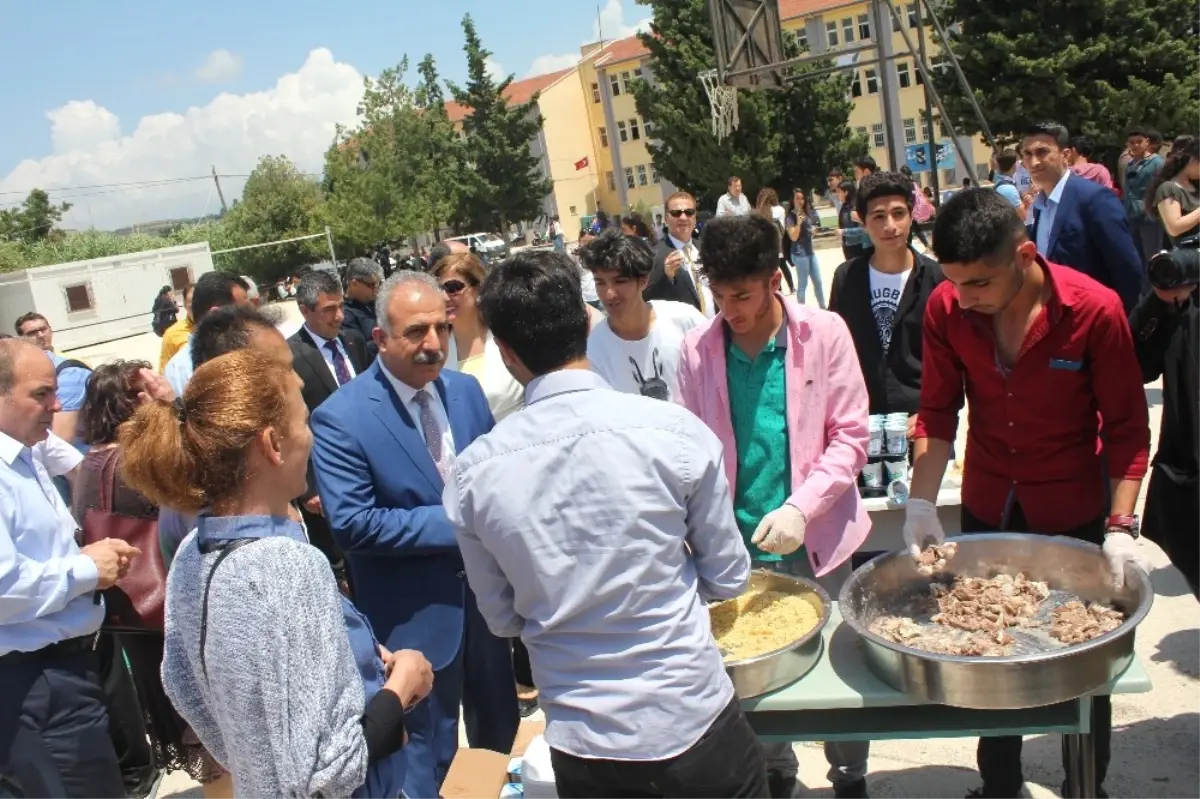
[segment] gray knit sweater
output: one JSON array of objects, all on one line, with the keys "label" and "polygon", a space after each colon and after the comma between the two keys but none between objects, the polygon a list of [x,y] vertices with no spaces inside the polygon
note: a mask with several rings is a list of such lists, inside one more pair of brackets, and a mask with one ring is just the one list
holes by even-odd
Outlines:
[{"label": "gray knit sweater", "polygon": [[361,720],[364,709],[364,688],[347,638],[340,597],[326,558],[315,547],[284,537],[267,537],[230,553],[217,569],[211,586],[206,646],[207,680],[201,669],[199,643],[204,582],[218,554],[201,555],[194,531],[182,542],[169,574],[166,599],[166,635],[162,675],[165,692],[211,754],[233,774],[236,796],[348,796],[367,780],[368,756]]}]

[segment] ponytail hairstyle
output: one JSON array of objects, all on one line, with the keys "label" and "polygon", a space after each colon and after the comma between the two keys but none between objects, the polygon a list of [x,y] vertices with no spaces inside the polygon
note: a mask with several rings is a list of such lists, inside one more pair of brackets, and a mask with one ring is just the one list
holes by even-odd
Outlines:
[{"label": "ponytail hairstyle", "polygon": [[1148,184],[1143,200],[1144,209],[1150,218],[1160,218],[1154,198],[1162,183],[1172,180],[1186,167],[1190,160],[1195,159],[1200,160],[1200,140],[1193,136],[1182,136],[1176,139],[1169,154],[1161,167]]},{"label": "ponytail hairstyle", "polygon": [[760,190],[756,199],[756,211],[762,216],[770,221],[774,221],[772,210],[775,206],[779,204],[778,193],[773,189],[768,187]]},{"label": "ponytail hairstyle", "polygon": [[123,477],[128,485],[156,504],[192,514],[205,507],[218,507],[237,497],[247,477],[248,450],[267,427],[274,427],[283,435],[289,435],[288,392],[295,390],[295,377],[292,369],[254,350],[238,350],[210,360],[197,368],[183,396],[173,402],[151,401],[142,405],[119,429],[119,441],[123,454]]}]

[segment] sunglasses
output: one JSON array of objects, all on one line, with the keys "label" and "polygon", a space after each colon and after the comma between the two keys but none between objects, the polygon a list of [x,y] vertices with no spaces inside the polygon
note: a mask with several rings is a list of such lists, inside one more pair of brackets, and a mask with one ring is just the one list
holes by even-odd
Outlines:
[{"label": "sunglasses", "polygon": [[440,288],[447,296],[455,296],[461,293],[468,287],[467,283],[461,280],[453,279],[441,284]]},{"label": "sunglasses", "polygon": [[690,218],[695,216],[696,212],[696,208],[687,208],[683,209],[672,209],[667,212],[671,217],[678,218],[684,216],[686,216]]}]

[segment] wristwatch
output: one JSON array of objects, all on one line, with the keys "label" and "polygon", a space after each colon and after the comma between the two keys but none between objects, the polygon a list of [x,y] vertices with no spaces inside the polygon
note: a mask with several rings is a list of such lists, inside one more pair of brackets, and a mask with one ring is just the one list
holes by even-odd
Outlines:
[{"label": "wristwatch", "polygon": [[1140,538],[1140,521],[1138,515],[1111,515],[1107,517],[1105,524],[1105,532],[1116,532],[1129,534],[1135,539]]}]

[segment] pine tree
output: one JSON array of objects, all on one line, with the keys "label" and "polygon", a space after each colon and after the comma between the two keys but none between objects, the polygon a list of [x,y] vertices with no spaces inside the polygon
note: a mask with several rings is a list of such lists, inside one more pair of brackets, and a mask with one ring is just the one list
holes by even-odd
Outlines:
[{"label": "pine tree", "polygon": [[468,114],[463,123],[465,136],[464,149],[471,178],[460,200],[460,220],[483,230],[497,230],[506,237],[509,223],[534,219],[542,214],[544,199],[553,189],[552,183],[543,177],[538,160],[531,152],[529,144],[541,128],[543,121],[537,110],[537,94],[524,104],[510,105],[503,94],[513,80],[511,75],[498,82],[488,72],[487,59],[493,54],[484,48],[469,13],[462,20],[469,76],[464,87],[448,84],[455,101],[466,108]]},{"label": "pine tree", "polygon": [[[1030,123],[1051,119],[1091,138],[1114,159],[1123,144],[1125,131],[1133,125],[1147,125],[1167,135],[1194,133],[1200,112],[1196,89],[1200,79],[1196,10],[1194,0],[1064,0],[1056,4],[1036,0],[947,0],[942,15],[943,24],[957,23],[950,45],[995,136],[1011,142]],[[967,132],[977,132],[980,127],[952,69],[938,73],[935,84],[945,100],[948,114]]]}]

